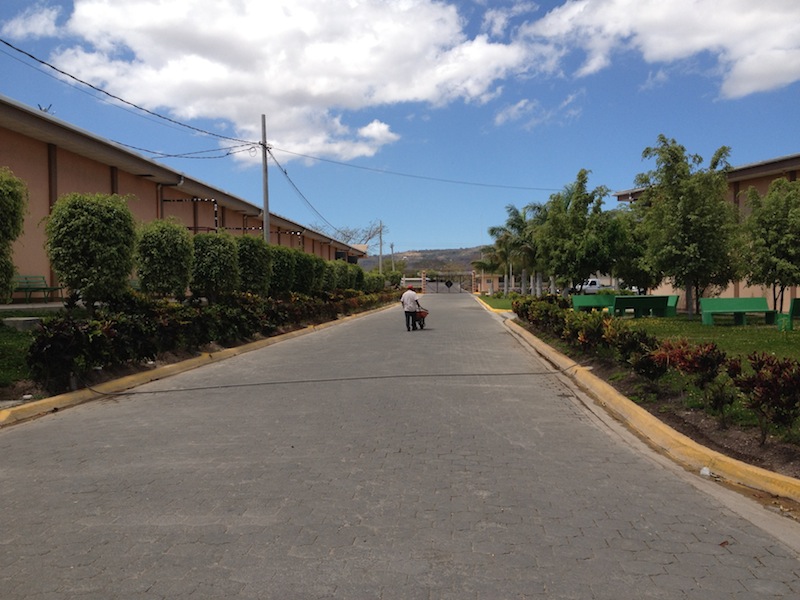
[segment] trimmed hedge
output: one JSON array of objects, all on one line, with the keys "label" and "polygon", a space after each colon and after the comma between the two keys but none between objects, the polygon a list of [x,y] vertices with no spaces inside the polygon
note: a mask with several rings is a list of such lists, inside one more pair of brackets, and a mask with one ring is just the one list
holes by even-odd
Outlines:
[{"label": "trimmed hedge", "polygon": [[103,306],[89,319],[75,319],[69,312],[45,319],[29,350],[26,358],[32,378],[54,394],[66,391],[85,380],[92,370],[139,363],[166,352],[195,351],[212,341],[227,347],[260,336],[270,336],[280,331],[328,321],[397,301],[400,292],[388,291],[377,294],[366,294],[353,290],[310,296],[294,293],[282,299],[267,298],[251,294],[236,293],[219,297],[216,303],[208,306],[190,305],[161,299],[155,300],[131,290],[126,297],[113,305]]}]

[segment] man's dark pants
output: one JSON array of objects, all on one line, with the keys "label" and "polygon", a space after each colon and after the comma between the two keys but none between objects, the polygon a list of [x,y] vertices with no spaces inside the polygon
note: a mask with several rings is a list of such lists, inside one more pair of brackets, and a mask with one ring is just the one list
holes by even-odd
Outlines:
[{"label": "man's dark pants", "polygon": [[415,330],[417,329],[416,312],[414,311],[405,311],[406,325],[408,330],[414,329]]}]

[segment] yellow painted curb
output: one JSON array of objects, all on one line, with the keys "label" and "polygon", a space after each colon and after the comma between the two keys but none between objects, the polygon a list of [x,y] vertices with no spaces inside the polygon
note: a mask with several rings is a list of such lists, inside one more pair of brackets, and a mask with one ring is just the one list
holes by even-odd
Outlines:
[{"label": "yellow painted curb", "polygon": [[482,299],[479,295],[475,295],[476,300],[487,310],[491,312],[498,313],[507,313],[512,311],[509,309],[497,309],[492,307]]},{"label": "yellow painted curb", "polygon": [[97,399],[120,393],[131,388],[197,368],[311,333],[396,306],[391,304],[385,306],[320,324],[310,326],[283,334],[211,353],[204,353],[199,356],[180,362],[141,372],[92,386],[92,389],[86,388],[0,410],[0,428],[55,412]]},{"label": "yellow painted curb", "polygon": [[729,482],[800,502],[800,480],[760,468],[729,457],[701,445],[670,427],[620,393],[610,385],[536,337],[524,328],[507,318],[506,325],[533,347],[536,351],[574,381],[611,415],[626,425],[652,446],[683,466],[697,473],[704,467],[708,468],[713,474]]}]

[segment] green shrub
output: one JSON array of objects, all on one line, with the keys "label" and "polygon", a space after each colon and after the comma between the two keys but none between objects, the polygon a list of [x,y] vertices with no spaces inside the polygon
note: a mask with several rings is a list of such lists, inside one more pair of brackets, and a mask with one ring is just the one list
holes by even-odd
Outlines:
[{"label": "green shrub", "polygon": [[297,251],[286,247],[270,245],[270,252],[272,257],[273,275],[270,285],[269,292],[271,296],[278,297],[290,293],[294,288],[296,275],[297,255]]},{"label": "green shrub", "polygon": [[211,302],[215,302],[221,295],[230,294],[237,290],[239,283],[239,272],[237,246],[234,238],[229,233],[202,233],[194,235],[194,263],[191,281],[191,291],[195,297],[205,297]]},{"label": "green shrub", "polygon": [[28,197],[28,192],[24,182],[18,178],[6,167],[0,167],[0,219],[0,302],[6,303],[11,299],[13,291],[13,278],[15,271],[11,249],[13,241],[17,239],[23,230],[25,213]]},{"label": "green shrub", "polygon": [[390,286],[394,287],[398,287],[402,280],[402,273],[399,271],[390,271],[386,274],[386,278]]},{"label": "green shrub", "polygon": [[267,243],[263,238],[250,235],[245,235],[237,238],[238,261],[240,273],[240,287],[241,291],[264,296],[268,296],[272,274],[272,254]]},{"label": "green shrub", "polygon": [[354,287],[350,281],[350,272],[347,262],[338,258],[337,260],[333,261],[334,267],[336,274],[335,290],[354,289]]},{"label": "green shrub", "polygon": [[348,271],[348,288],[357,290],[364,291],[364,272],[362,268],[356,264],[351,263],[347,263]]},{"label": "green shrub", "polygon": [[6,303],[10,301],[12,297],[14,289],[14,284],[13,280],[15,273],[15,266],[13,260],[10,244],[4,245],[0,242],[0,303]]},{"label": "green shrub", "polygon": [[319,289],[321,283],[318,279],[318,262],[320,259],[314,255],[299,251],[295,251],[295,276],[293,285],[291,291],[307,295],[312,294],[315,290]]},{"label": "green shrub", "polygon": [[322,277],[322,285],[321,290],[325,292],[330,293],[337,289],[337,269],[335,261],[328,260],[324,262]]},{"label": "green shrub", "polygon": [[173,296],[179,299],[184,297],[189,285],[194,259],[194,246],[192,237],[186,227],[173,218],[165,220],[156,220],[142,226],[139,231],[136,256],[136,266],[142,292],[159,296]]},{"label": "green shrub", "polygon": [[28,191],[24,181],[16,177],[11,170],[6,167],[0,167],[0,213],[2,217],[0,221],[0,244],[6,244],[12,242],[19,237],[23,230],[25,213],[28,199]]},{"label": "green shrub", "polygon": [[93,310],[95,302],[112,300],[125,292],[132,269],[136,234],[134,219],[127,205],[127,199],[117,195],[96,194],[92,195],[74,193],[63,196],[53,207],[46,225],[47,242],[46,247],[51,263],[61,282],[82,298],[89,310]]},{"label": "green shrub", "polygon": [[733,376],[735,385],[746,394],[746,405],[757,415],[760,431],[760,445],[765,444],[771,424],[791,430],[800,415],[800,363],[792,359],[782,359],[763,352],[751,354],[748,359],[753,370],[747,374],[742,373],[741,364],[731,363],[728,370]]},{"label": "green shrub", "polygon": [[377,293],[383,290],[386,284],[386,277],[380,273],[372,271],[374,272],[364,273],[364,291],[369,294],[373,293]]},{"label": "green shrub", "polygon": [[606,345],[604,337],[607,319],[613,318],[600,311],[564,311],[564,324],[561,336],[570,344],[579,346],[583,351],[595,351]]}]

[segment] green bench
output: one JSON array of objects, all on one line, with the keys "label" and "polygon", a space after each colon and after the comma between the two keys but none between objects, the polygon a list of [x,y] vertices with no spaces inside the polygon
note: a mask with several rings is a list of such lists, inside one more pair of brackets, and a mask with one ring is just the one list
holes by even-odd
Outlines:
[{"label": "green bench", "polygon": [[29,304],[34,294],[41,294],[45,302],[49,302],[50,298],[56,293],[63,298],[63,286],[50,286],[47,282],[44,276],[36,275],[15,275],[13,279],[14,293],[21,293],[25,295],[25,301]]},{"label": "green bench", "polygon": [[770,309],[766,298],[761,297],[753,298],[700,298],[700,305],[703,325],[713,325],[715,315],[724,314],[733,314],[735,325],[747,325],[746,314],[759,313],[764,314],[765,324],[775,324],[777,311]]},{"label": "green bench", "polygon": [[664,316],[669,317],[677,316],[677,307],[679,296],[677,295],[669,295],[668,298],[666,311]]},{"label": "green bench", "polygon": [[615,316],[624,316],[628,310],[633,310],[634,314],[634,318],[640,318],[647,315],[662,317],[674,315],[677,304],[677,296],[657,295],[635,295],[631,296],[616,296],[613,308]]},{"label": "green bench", "polygon": [[578,311],[590,312],[596,310],[613,309],[615,295],[607,294],[579,295],[572,295],[572,304],[573,310]]},{"label": "green bench", "polygon": [[780,314],[777,317],[777,321],[779,328],[783,331],[789,331],[793,330],[793,319],[800,317],[800,298],[796,298],[791,300],[789,312]]}]

